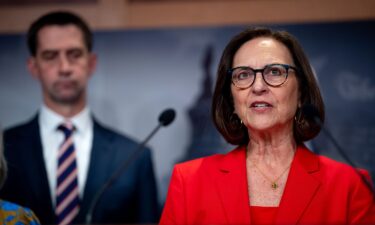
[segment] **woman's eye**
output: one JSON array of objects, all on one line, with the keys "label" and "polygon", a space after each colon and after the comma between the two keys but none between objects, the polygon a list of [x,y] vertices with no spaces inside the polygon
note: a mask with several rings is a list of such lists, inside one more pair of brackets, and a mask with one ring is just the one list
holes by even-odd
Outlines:
[{"label": "woman's eye", "polygon": [[246,79],[250,77],[250,74],[247,72],[242,72],[238,74],[238,79],[241,80]]},{"label": "woman's eye", "polygon": [[270,68],[269,73],[269,74],[274,76],[278,76],[282,75],[282,73],[280,69],[278,68]]}]

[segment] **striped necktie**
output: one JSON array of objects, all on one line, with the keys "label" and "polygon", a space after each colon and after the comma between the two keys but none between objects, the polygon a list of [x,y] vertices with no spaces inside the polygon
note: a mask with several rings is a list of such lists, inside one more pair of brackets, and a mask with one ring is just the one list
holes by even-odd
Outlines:
[{"label": "striped necktie", "polygon": [[57,128],[64,133],[64,140],[60,147],[58,151],[58,161],[57,176],[56,199],[56,207],[55,211],[57,216],[57,225],[64,225],[71,224],[74,219],[79,211],[79,194],[77,174],[77,167],[75,150],[73,142],[73,136],[72,136],[74,129],[73,125],[68,122],[61,125]]}]

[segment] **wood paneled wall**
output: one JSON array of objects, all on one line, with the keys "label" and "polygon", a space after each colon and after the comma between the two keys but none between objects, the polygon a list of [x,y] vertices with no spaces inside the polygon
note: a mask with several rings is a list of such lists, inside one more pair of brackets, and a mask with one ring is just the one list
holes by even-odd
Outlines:
[{"label": "wood paneled wall", "polygon": [[204,26],[213,26],[262,23],[286,23],[319,22],[369,20],[375,19],[375,0],[155,0],[151,1],[133,0],[97,0],[96,3],[37,4],[0,6],[0,33],[15,33],[24,32],[32,21],[42,14],[51,10],[60,9],[72,10],[83,16],[95,30],[135,29],[169,27]]}]

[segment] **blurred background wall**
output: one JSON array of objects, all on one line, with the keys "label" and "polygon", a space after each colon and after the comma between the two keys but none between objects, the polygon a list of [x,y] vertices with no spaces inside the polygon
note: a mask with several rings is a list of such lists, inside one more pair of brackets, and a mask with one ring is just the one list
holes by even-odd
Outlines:
[{"label": "blurred background wall", "polygon": [[[99,55],[99,65],[90,83],[89,99],[92,110],[99,120],[121,132],[142,141],[157,124],[158,115],[163,109],[171,107],[177,110],[177,120],[169,127],[159,131],[149,144],[152,149],[160,196],[160,203],[164,202],[172,167],[177,162],[209,154],[228,151],[233,147],[224,142],[212,125],[209,110],[216,69],[222,50],[231,37],[247,26],[256,25],[268,26],[289,31],[299,39],[311,60],[322,90],[327,110],[326,126],[358,166],[368,169],[375,179],[375,75],[373,71],[375,46],[375,1],[370,0],[173,0],[13,0],[0,0],[0,124],[4,128],[23,122],[35,114],[41,103],[41,98],[38,84],[28,73],[25,65],[28,55],[25,40],[25,32],[31,21],[48,11],[58,9],[68,9],[82,15],[95,31],[94,51]],[[309,144],[314,151],[341,160],[335,149],[322,133]]]}]

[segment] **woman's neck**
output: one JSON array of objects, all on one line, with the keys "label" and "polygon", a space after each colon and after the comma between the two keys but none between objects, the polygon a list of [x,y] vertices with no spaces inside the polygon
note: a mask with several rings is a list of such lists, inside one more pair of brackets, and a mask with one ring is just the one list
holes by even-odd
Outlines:
[{"label": "woman's neck", "polygon": [[293,132],[289,131],[285,132],[259,132],[249,131],[249,136],[250,141],[247,147],[247,157],[254,162],[261,163],[265,163],[272,167],[280,165],[284,165],[291,162],[293,158],[296,148],[296,143],[294,139]]}]

